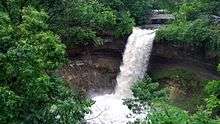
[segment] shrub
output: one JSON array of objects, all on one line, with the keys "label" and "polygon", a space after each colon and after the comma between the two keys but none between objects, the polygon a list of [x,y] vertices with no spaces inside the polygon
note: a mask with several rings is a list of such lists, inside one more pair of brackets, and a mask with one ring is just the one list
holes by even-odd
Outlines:
[{"label": "shrub", "polygon": [[219,50],[220,46],[220,33],[218,24],[213,23],[210,18],[214,13],[216,13],[218,7],[216,6],[220,3],[215,0],[210,1],[206,0],[194,0],[190,1],[186,1],[181,4],[179,8],[175,14],[176,16],[176,20],[174,21],[169,25],[157,31],[157,40],[161,42],[167,42],[173,44],[183,45],[185,44],[193,46],[196,49],[201,50],[201,51],[204,55],[206,51],[211,50]]},{"label": "shrub", "polygon": [[219,80],[216,80],[212,81],[208,82],[208,83],[205,88],[206,93],[209,95],[214,95],[219,96],[220,94],[220,81]]},{"label": "shrub", "polygon": [[152,114],[149,114],[148,123],[149,124],[217,124],[220,122],[219,120],[215,120],[211,118],[210,117],[206,111],[199,111],[196,113],[192,115],[189,114],[185,111],[179,108],[172,105],[169,105],[165,103],[161,103],[154,105],[154,109],[152,110]]},{"label": "shrub", "polygon": [[209,6],[208,2],[205,2],[201,0],[194,0],[191,2],[186,2],[181,5],[178,12],[177,13],[177,18],[179,19],[186,20],[188,21],[197,19],[197,18],[208,14],[209,10],[208,6],[209,8]]},{"label": "shrub", "polygon": [[152,102],[157,101],[163,100],[167,100],[168,96],[167,98],[167,94],[168,92],[164,89],[162,89],[159,85],[159,83],[155,82],[152,81],[151,78],[147,77],[146,78],[142,80],[137,82],[137,84],[136,84],[132,87],[133,95],[139,99],[141,101],[146,101],[151,104]]},{"label": "shrub", "polygon": [[[68,1],[60,1],[59,5],[55,5],[50,7],[53,2],[49,2],[50,4],[46,2],[42,2],[38,3],[45,8],[49,12],[50,18],[49,22],[51,29],[62,37],[63,42],[69,46],[94,45],[102,45],[103,41],[101,36],[107,32],[113,33],[118,37],[123,37],[127,35],[132,31],[133,25],[133,20],[130,15],[131,14],[120,12],[105,4],[105,2],[98,0],[83,0],[85,1],[75,0],[71,1],[67,0]],[[108,4],[113,4],[115,1],[107,1]]]},{"label": "shrub", "polygon": [[208,97],[205,99],[206,103],[206,108],[208,112],[212,114],[213,117],[218,118],[220,117],[220,81],[218,80],[214,81],[211,81],[207,84],[205,88],[205,92],[207,93]]},{"label": "shrub", "polygon": [[147,24],[145,23],[148,21],[148,17],[150,16],[151,11],[153,7],[152,5],[152,1],[150,0],[112,0],[111,2],[108,0],[98,0],[101,1],[104,5],[108,6],[114,10],[118,11],[120,13],[126,11],[130,13],[132,18],[136,19],[135,20],[135,23],[139,25]]},{"label": "shrub", "polygon": [[[213,124],[217,124],[220,122],[219,117],[219,85],[220,83],[217,81],[212,81],[208,83],[205,89],[205,92],[206,90],[208,96],[206,100],[206,104],[199,107],[197,111],[193,114],[189,114],[188,112],[181,109],[171,104],[167,100],[166,94],[167,94],[164,89],[161,89],[158,83],[153,83],[151,79],[146,77],[143,81],[139,81],[132,89],[134,96],[138,99],[128,100],[127,99],[126,103],[130,109],[136,112],[136,107],[137,109],[140,105],[145,106],[147,102],[150,107],[150,111],[146,118],[143,120],[139,120],[135,121],[138,123],[159,124]],[[170,73],[169,74],[165,74],[165,75],[169,75]],[[189,73],[183,74],[186,75]]]},{"label": "shrub", "polygon": [[165,27],[159,30],[158,30],[156,38],[158,42],[165,42],[173,44],[177,44],[181,45],[186,44],[190,45],[200,50],[206,51],[209,50],[218,50],[220,46],[219,42],[220,40],[219,36],[220,32],[219,33],[217,29],[214,29],[210,26],[208,22],[200,19],[190,22],[182,21],[176,22]]},{"label": "shrub", "polygon": [[19,108],[21,105],[23,98],[18,96],[12,91],[9,90],[11,89],[4,87],[0,87],[0,119],[1,123],[5,124],[8,123],[17,123],[19,122],[18,118],[19,120],[19,110],[20,112]]},{"label": "shrub", "polygon": [[118,13],[118,16],[117,23],[114,35],[117,37],[120,37],[125,36],[132,32],[133,27],[134,25],[134,21],[132,17],[131,19],[131,16],[129,12],[120,12],[122,13]]},{"label": "shrub", "polygon": [[187,112],[180,109],[176,107],[169,105],[165,103],[161,103],[161,104],[156,105],[157,107],[151,112],[153,113],[149,115],[149,118],[148,123],[151,124],[189,124],[190,120],[190,118]]},{"label": "shrub", "polygon": [[209,113],[205,110],[199,110],[198,112],[191,116],[191,123],[194,124],[216,124],[220,123],[220,120],[216,120],[210,117]]}]

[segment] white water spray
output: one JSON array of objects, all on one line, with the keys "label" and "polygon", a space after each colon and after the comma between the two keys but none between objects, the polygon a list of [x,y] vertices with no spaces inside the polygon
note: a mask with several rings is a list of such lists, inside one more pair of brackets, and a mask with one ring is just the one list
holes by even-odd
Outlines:
[{"label": "white water spray", "polygon": [[92,124],[125,124],[128,122],[132,122],[136,120],[138,118],[144,118],[140,116],[142,115],[132,116],[132,111],[128,109],[126,105],[123,105],[123,99],[132,97],[132,91],[130,90],[133,83],[140,79],[144,77],[148,64],[149,59],[153,44],[153,41],[155,37],[155,30],[149,30],[137,28],[134,28],[132,33],[129,38],[126,47],[123,57],[123,62],[120,68],[120,73],[117,78],[117,86],[114,94],[103,95],[99,96],[93,97],[93,100],[97,102],[92,106],[91,110],[92,112],[91,114],[86,116],[87,123]]}]

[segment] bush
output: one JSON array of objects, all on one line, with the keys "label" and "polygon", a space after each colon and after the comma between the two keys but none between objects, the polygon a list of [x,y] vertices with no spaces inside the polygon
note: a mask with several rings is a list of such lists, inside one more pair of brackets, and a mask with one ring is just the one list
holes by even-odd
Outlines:
[{"label": "bush", "polygon": [[212,23],[211,19],[209,18],[215,13],[216,13],[218,7],[216,6],[220,3],[215,0],[210,1],[206,0],[195,0],[191,1],[186,1],[181,4],[179,8],[175,14],[176,16],[176,20],[174,21],[169,25],[161,29],[157,32],[157,40],[160,42],[167,42],[172,44],[185,45],[190,45],[204,54],[209,50],[219,50],[220,46],[220,35],[219,28],[218,24]]},{"label": "bush", "polygon": [[23,98],[18,96],[12,91],[9,90],[11,89],[4,87],[0,87],[0,119],[1,123],[5,124],[8,123],[17,123],[19,122],[18,117],[19,119],[19,108],[21,105]]},{"label": "bush", "polygon": [[[219,85],[220,83],[217,81],[213,81],[208,83],[205,89],[205,92],[206,90],[208,96],[206,100],[206,104],[199,107],[197,111],[193,114],[189,114],[188,112],[181,109],[171,104],[167,100],[167,94],[168,94],[165,89],[159,87],[162,87],[157,83],[155,83],[148,77],[134,85],[132,89],[134,95],[136,99],[130,100],[125,101],[125,104],[127,104],[129,108],[135,112],[136,112],[136,108],[137,108],[142,105],[142,106],[146,106],[145,102],[146,103],[151,106],[150,111],[145,120],[137,120],[138,123],[159,124],[191,124],[217,124],[220,122],[219,117],[219,88],[220,90]],[[183,75],[187,75],[189,73],[187,73]],[[165,75],[169,75],[170,73],[169,74],[165,74]]]},{"label": "bush", "polygon": [[219,96],[220,94],[220,81],[218,80],[213,80],[215,81],[211,81],[206,85],[205,90],[208,95],[212,95]]},{"label": "bush", "polygon": [[176,107],[169,105],[165,103],[163,103],[161,104],[155,105],[159,107],[157,107],[152,111],[153,113],[149,115],[149,119],[148,123],[151,124],[189,124],[190,120],[190,118],[187,112],[180,109]]},{"label": "bush", "polygon": [[[133,25],[133,20],[128,13],[124,13],[120,11],[112,9],[110,6],[105,4],[105,2],[98,0],[86,0],[82,1],[78,0],[69,1],[71,0],[61,1],[57,0],[60,2],[55,2],[55,6],[52,1],[47,2],[41,1],[43,2],[34,2],[36,6],[39,5],[46,9],[50,16],[50,20],[49,21],[51,29],[62,37],[63,42],[69,46],[94,45],[102,45],[103,42],[102,35],[107,32],[111,32],[109,34],[114,33],[114,36],[123,37],[127,35],[132,31]],[[113,4],[115,1],[107,1],[108,4]]]},{"label": "bush", "polygon": [[137,84],[136,84],[132,87],[133,95],[139,99],[141,101],[146,101],[150,104],[155,101],[159,101],[164,100],[166,101],[168,97],[167,98],[167,94],[168,92],[164,89],[162,89],[159,85],[159,83],[155,82],[152,81],[151,78],[147,77],[146,78],[142,80],[137,82]]},{"label": "bush", "polygon": [[177,44],[182,45],[187,44],[192,46],[196,48],[197,49],[205,51],[210,50],[218,50],[220,47],[220,39],[219,35],[220,33],[217,29],[213,29],[212,26],[210,26],[208,22],[200,19],[190,22],[184,21],[181,21],[175,22],[159,30],[158,30],[156,38],[158,42],[165,42],[173,44]]},{"label": "bush", "polygon": [[207,111],[203,110],[199,110],[198,112],[191,116],[191,123],[194,124],[216,124],[220,123],[220,120],[216,120],[210,117],[209,113]]},{"label": "bush", "polygon": [[75,27],[73,28],[68,28],[60,30],[58,32],[62,37],[62,38],[65,42],[66,45],[70,48],[76,45],[80,46],[81,45],[92,45],[90,44],[97,45],[102,45],[103,41],[100,37],[97,37],[96,32],[90,29],[83,28],[79,27]]},{"label": "bush", "polygon": [[120,12],[122,13],[118,13],[118,17],[116,27],[114,34],[116,37],[122,37],[127,35],[132,32],[132,30],[134,26],[134,21],[129,12]]},{"label": "bush", "polygon": [[219,118],[220,116],[220,81],[218,80],[214,81],[211,81],[207,84],[205,88],[205,92],[206,92],[208,96],[205,101],[206,101],[206,108],[209,113],[211,113],[212,116],[216,118]]},{"label": "bush", "polygon": [[148,124],[217,124],[220,122],[219,120],[215,120],[211,118],[210,117],[207,113],[208,112],[203,111],[199,111],[193,115],[188,114],[187,112],[174,106],[166,104],[167,103],[161,103],[154,105],[154,109],[152,110],[152,114],[150,114],[148,120]]},{"label": "bush", "polygon": [[124,6],[125,4],[128,10],[131,14],[133,18],[134,18],[137,25],[143,25],[147,23],[151,13],[152,7],[153,9],[152,2],[151,0],[123,0],[124,2]]},{"label": "bush", "polygon": [[201,17],[204,16],[208,15],[209,11],[210,11],[209,8],[209,3],[204,1],[205,0],[194,0],[191,2],[186,2],[181,5],[178,12],[177,11],[177,15],[176,13],[178,19],[183,20],[192,21]]},{"label": "bush", "polygon": [[110,2],[111,1],[105,0],[100,0],[104,5],[108,6],[114,10],[118,11],[120,13],[126,11],[128,11],[131,15],[131,17],[135,19],[135,23],[139,25],[142,25],[147,23],[148,19],[149,15],[150,16],[152,8],[153,8],[153,2],[150,0],[114,0]]}]

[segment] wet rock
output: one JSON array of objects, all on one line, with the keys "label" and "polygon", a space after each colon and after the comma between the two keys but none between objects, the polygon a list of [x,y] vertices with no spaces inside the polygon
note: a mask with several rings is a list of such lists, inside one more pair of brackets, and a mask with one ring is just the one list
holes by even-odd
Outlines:
[{"label": "wet rock", "polygon": [[121,60],[121,58],[119,57],[108,55],[101,55],[101,52],[99,55],[95,54],[95,55],[88,54],[84,54],[83,56],[78,57],[74,59],[68,64],[61,69],[59,70],[59,74],[63,76],[65,80],[67,80],[72,86],[77,87],[89,93],[90,92],[102,93],[103,92],[109,92],[107,93],[113,92],[114,88],[116,84],[116,77],[119,72],[119,68]]}]

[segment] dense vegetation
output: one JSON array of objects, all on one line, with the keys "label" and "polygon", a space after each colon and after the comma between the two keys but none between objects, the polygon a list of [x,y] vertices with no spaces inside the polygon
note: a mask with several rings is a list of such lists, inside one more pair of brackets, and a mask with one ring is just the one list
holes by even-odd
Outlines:
[{"label": "dense vegetation", "polygon": [[[183,70],[170,70],[163,72],[162,69],[159,73],[152,75],[153,80],[148,77],[141,81],[140,81],[132,88],[134,96],[136,97],[135,101],[139,101],[141,103],[148,103],[151,107],[151,113],[145,120],[139,121],[136,123],[164,124],[175,124],[179,123],[184,124],[216,124],[220,123],[220,84],[219,80],[201,82],[197,80],[197,77],[190,72]],[[219,8],[220,2],[217,0],[187,0],[185,1],[174,2],[169,5],[165,4],[161,7],[169,9],[175,16],[175,20],[169,24],[158,30],[156,38],[157,42],[164,42],[171,45],[188,46],[198,50],[201,54],[205,55],[209,51],[213,51],[218,57],[218,53],[220,44],[220,31],[219,24],[213,17],[213,15],[219,15]],[[178,93],[180,89],[184,92],[187,97],[193,97],[186,94],[192,94],[199,91],[192,91],[200,88],[199,96],[196,96],[198,100],[196,106],[191,103],[191,110],[194,105],[195,112],[190,111],[186,106],[176,105],[172,100],[173,95],[177,95],[179,98]],[[173,91],[173,88],[176,88],[178,91]],[[165,3],[169,3],[168,1],[164,1]],[[219,71],[219,65],[217,69]],[[167,83],[170,84],[163,85]],[[156,81],[160,83],[154,82]]]},{"label": "dense vegetation", "polygon": [[[160,83],[154,82],[151,78],[147,77],[141,81],[137,82],[137,83],[132,89],[134,95],[137,99],[134,101],[138,101],[143,104],[144,103],[149,103],[147,104],[151,106],[151,112],[146,119],[147,120],[137,120],[137,123],[159,124],[175,124],[179,123],[184,124],[216,124],[220,123],[219,115],[220,107],[220,102],[219,93],[220,85],[219,81],[209,81],[205,87],[204,87],[203,91],[206,97],[203,100],[204,102],[205,103],[197,107],[197,111],[196,111],[192,114],[183,109],[180,108],[174,105],[171,101],[171,95],[170,93],[171,89],[167,87],[168,88],[163,88],[163,87],[158,84]],[[186,84],[189,82],[185,82]],[[133,105],[128,105],[131,106]]]},{"label": "dense vegetation", "polygon": [[103,0],[17,0],[2,0],[0,3],[0,86],[0,123],[7,123],[63,123],[80,123],[91,104],[90,100],[82,96],[78,91],[72,90],[69,87],[61,78],[56,75],[56,70],[68,61],[66,59],[65,44],[69,49],[75,46],[94,45],[101,45],[103,42],[103,37],[109,35],[116,38],[125,37],[131,32],[134,25],[143,23],[150,12],[151,7],[148,0],[136,0],[132,1],[116,0],[111,2]]},{"label": "dense vegetation", "polygon": [[[145,24],[148,20],[153,9],[167,9],[175,15],[176,19],[166,26],[161,29],[157,32],[157,41],[178,45],[189,45],[196,49],[203,51],[204,55],[208,50],[217,51],[216,54],[220,48],[220,26],[212,17],[212,15],[220,15],[219,8],[220,4],[219,0],[110,0],[11,0],[1,0],[0,3],[0,123],[4,124],[9,123],[36,124],[40,123],[51,124],[75,124],[79,123],[83,120],[85,113],[89,112],[89,108],[92,104],[90,100],[76,90],[70,89],[68,84],[56,74],[56,70],[68,61],[66,58],[66,48],[70,49],[76,46],[80,47],[103,44],[105,36],[110,36],[114,38],[122,38],[126,37],[131,33],[133,26]],[[188,124],[219,124],[220,102],[220,81],[210,81],[203,87],[204,91],[204,104],[198,107],[197,111],[191,114],[169,102],[169,91],[158,83],[148,77],[133,87],[134,96],[141,102],[147,102],[152,108],[152,114],[149,116],[150,120],[146,119],[146,123],[159,124],[175,124],[179,123]],[[167,75],[158,74],[161,76],[168,77],[173,80],[178,80],[185,89],[195,86],[194,78],[184,78],[190,74],[183,72],[185,76],[176,78],[175,74],[180,72],[175,72]],[[220,64],[217,69],[220,70]]]},{"label": "dense vegetation", "polygon": [[177,5],[179,6],[175,13],[176,17],[175,21],[173,22],[169,25],[161,29],[157,32],[157,41],[161,42],[165,42],[173,44],[182,45],[188,45],[192,46],[196,49],[200,49],[204,53],[209,50],[219,50],[220,44],[220,33],[219,24],[214,21],[213,16],[214,15],[219,14],[218,5],[219,7],[220,3],[218,0],[211,0],[213,1],[205,0],[192,0],[192,1],[181,3],[183,4]]},{"label": "dense vegetation", "polygon": [[84,113],[87,112],[90,105],[90,101],[79,97],[78,93],[71,90],[65,85],[64,81],[55,75],[54,71],[66,61],[65,56],[65,47],[61,42],[58,36],[49,30],[46,21],[48,16],[44,11],[38,11],[31,7],[23,7],[22,9],[13,1],[7,3],[1,2],[0,21],[0,86],[0,121],[2,124],[15,123],[31,123],[35,124],[40,123],[79,123],[84,116]]}]

